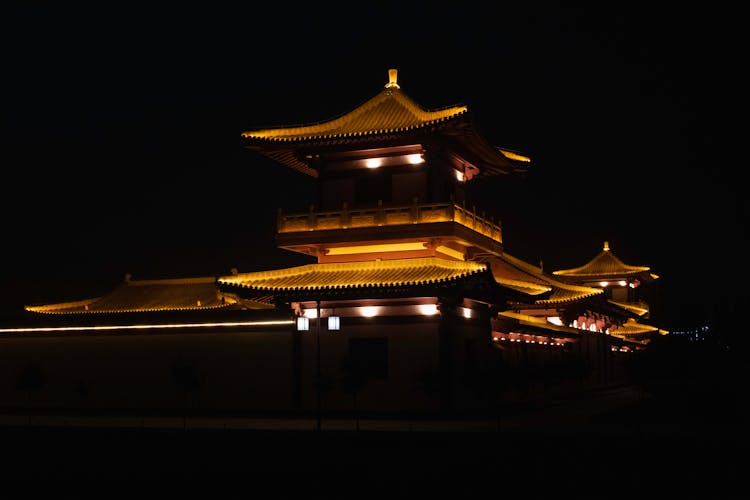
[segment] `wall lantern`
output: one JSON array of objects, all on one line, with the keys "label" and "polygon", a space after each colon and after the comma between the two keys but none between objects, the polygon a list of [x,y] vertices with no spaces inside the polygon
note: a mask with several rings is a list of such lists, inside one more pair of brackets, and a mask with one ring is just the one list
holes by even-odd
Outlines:
[{"label": "wall lantern", "polygon": [[328,330],[331,331],[336,331],[340,330],[340,318],[339,316],[331,315],[332,316],[328,316]]},{"label": "wall lantern", "polygon": [[304,316],[299,316],[296,318],[297,322],[297,330],[300,331],[309,331],[309,318],[308,318]]}]

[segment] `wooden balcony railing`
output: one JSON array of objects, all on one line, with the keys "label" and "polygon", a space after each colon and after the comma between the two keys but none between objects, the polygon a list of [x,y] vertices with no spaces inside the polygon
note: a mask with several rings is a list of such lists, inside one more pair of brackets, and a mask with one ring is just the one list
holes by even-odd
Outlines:
[{"label": "wooden balcony railing", "polygon": [[385,207],[381,204],[373,208],[350,210],[345,204],[340,211],[315,211],[313,206],[308,213],[284,214],[279,210],[277,225],[277,233],[283,233],[369,227],[432,223],[437,222],[456,222],[502,244],[501,226],[493,220],[477,215],[475,206],[471,211],[455,203],[415,203],[407,206]]}]

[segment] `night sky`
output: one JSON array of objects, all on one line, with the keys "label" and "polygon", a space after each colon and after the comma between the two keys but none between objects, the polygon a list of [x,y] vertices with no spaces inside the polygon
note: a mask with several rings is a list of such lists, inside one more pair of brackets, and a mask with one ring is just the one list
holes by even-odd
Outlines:
[{"label": "night sky", "polygon": [[305,209],[313,193],[311,180],[241,150],[238,135],[245,129],[323,121],[347,112],[377,94],[387,81],[387,69],[398,68],[401,90],[428,109],[465,103],[490,142],[528,154],[533,159],[528,175],[487,179],[475,188],[479,210],[502,221],[506,252],[550,270],[580,266],[601,251],[604,240],[625,264],[650,266],[660,277],[651,323],[669,329],[694,327],[738,306],[741,239],[747,234],[747,208],[740,201],[743,158],[728,154],[733,144],[725,127],[740,117],[735,93],[733,12],[676,11],[657,13],[634,7],[617,12],[565,7],[499,6],[491,2],[451,4],[450,9],[431,2],[408,4],[397,2],[298,5],[214,7],[212,3],[138,9],[126,4],[79,7],[40,1],[11,4],[0,17],[2,43],[3,259],[0,266],[3,312],[31,303],[85,298],[109,291],[129,272],[137,279],[228,274],[233,266],[243,272],[307,263],[308,259],[274,248],[276,209]]}]

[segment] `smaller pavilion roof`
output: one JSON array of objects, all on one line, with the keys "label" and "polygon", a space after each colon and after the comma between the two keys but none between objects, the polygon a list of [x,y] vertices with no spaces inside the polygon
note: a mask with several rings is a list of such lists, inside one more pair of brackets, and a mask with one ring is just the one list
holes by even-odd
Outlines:
[{"label": "smaller pavilion roof", "polygon": [[667,335],[669,332],[660,328],[642,323],[633,318],[630,318],[621,326],[612,331],[613,336],[627,340],[644,343],[648,343],[654,335]]},{"label": "smaller pavilion roof", "polygon": [[579,267],[555,271],[551,274],[566,278],[573,278],[583,280],[601,280],[631,277],[637,277],[649,281],[657,280],[659,276],[651,272],[649,267],[628,265],[624,263],[612,253],[607,241],[605,241],[602,251],[587,263]]}]

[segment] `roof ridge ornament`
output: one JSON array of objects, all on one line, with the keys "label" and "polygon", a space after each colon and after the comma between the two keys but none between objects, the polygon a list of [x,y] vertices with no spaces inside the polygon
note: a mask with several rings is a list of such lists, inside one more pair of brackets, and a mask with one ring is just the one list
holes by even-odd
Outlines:
[{"label": "roof ridge ornament", "polygon": [[397,82],[397,74],[398,70],[393,68],[388,70],[389,80],[389,81],[385,86],[385,88],[393,88],[400,89],[400,87]]}]

